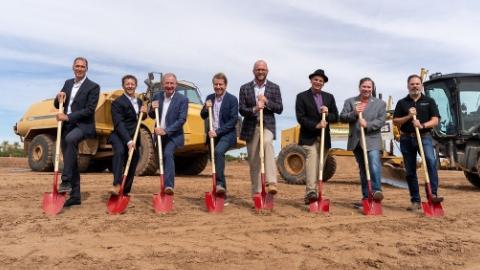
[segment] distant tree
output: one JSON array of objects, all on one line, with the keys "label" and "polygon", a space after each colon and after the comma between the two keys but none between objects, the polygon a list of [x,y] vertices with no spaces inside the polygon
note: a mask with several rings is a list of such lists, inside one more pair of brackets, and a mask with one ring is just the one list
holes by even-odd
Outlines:
[{"label": "distant tree", "polygon": [[8,141],[4,140],[6,141],[3,141],[1,145],[3,146],[1,148],[2,152],[6,152],[8,149],[8,145],[9,145]]},{"label": "distant tree", "polygon": [[0,145],[0,157],[25,157],[26,155],[19,142],[14,142],[13,145],[10,145],[8,141],[3,141]]}]

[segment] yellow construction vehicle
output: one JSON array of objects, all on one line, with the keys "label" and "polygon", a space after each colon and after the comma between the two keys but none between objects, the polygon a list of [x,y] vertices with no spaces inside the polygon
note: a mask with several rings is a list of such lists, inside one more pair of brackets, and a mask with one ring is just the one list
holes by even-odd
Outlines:
[{"label": "yellow construction vehicle", "polygon": [[[19,135],[24,143],[24,148],[28,156],[28,162],[31,169],[35,171],[53,171],[53,165],[55,138],[57,124],[55,116],[57,112],[53,105],[53,99],[47,99],[32,105],[14,127],[14,132]],[[209,158],[205,132],[206,122],[199,116],[203,105],[198,89],[193,83],[180,80],[176,92],[188,97],[189,103],[187,120],[184,126],[185,140],[185,146],[175,153],[176,172],[180,174],[195,175],[201,172],[207,164]],[[111,145],[107,143],[108,137],[113,130],[113,125],[111,115],[111,103],[125,91],[121,89],[100,93],[95,115],[96,127],[96,138],[83,140],[79,145],[78,165],[80,172],[91,171],[102,171],[111,167],[111,159],[113,154]],[[152,135],[155,120],[148,118],[142,122],[139,134],[141,142],[140,153],[140,159],[136,171],[137,175],[154,175],[158,169],[158,163]],[[161,73],[150,73],[145,82],[149,89],[147,93],[141,94],[141,98],[148,100],[155,93],[161,91]],[[243,141],[238,140],[237,149],[246,145]],[[237,126],[238,132],[241,122],[240,117]]]}]

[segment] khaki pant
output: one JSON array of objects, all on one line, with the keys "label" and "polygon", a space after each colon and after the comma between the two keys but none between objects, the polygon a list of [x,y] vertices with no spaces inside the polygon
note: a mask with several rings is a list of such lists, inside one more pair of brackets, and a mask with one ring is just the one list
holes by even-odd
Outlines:
[{"label": "khaki pant", "polygon": [[[316,191],[316,185],[319,178],[319,174],[320,152],[320,139],[317,139],[314,144],[310,145],[305,145],[301,146],[306,150],[306,193],[313,191]],[[326,156],[325,154],[328,152],[328,148],[324,148],[324,166],[325,166]]]},{"label": "khaki pant", "polygon": [[[260,129],[258,125],[255,130],[253,138],[247,143],[247,151],[249,162],[250,168],[250,172],[252,187],[252,194],[259,192],[261,192],[261,185],[260,172],[261,168],[260,159]],[[277,183],[277,170],[274,156],[273,139],[273,133],[269,130],[264,128],[264,149],[265,173],[266,183]]]}]

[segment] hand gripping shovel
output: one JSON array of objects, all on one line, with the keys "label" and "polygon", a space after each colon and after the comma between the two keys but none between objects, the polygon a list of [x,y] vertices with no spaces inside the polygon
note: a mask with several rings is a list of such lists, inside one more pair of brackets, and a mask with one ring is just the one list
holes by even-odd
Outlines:
[{"label": "hand gripping shovel", "polygon": [[[318,199],[313,201],[310,201],[309,206],[309,210],[310,212],[314,212],[316,213],[321,212],[325,215],[329,215],[329,211],[330,201],[329,199],[322,199],[323,179],[324,154],[325,129],[326,128],[321,128],[320,154],[319,175],[319,179],[317,183],[317,187]],[[325,121],[325,113],[322,113],[322,120]]]},{"label": "hand gripping shovel", "polygon": [[[62,121],[57,121],[57,131],[55,156],[54,173],[53,190],[50,194],[49,192],[44,193],[42,207],[45,214],[50,215],[55,215],[59,213],[62,209],[65,201],[66,193],[59,193],[57,188],[59,171],[58,173],[60,150],[61,132],[62,126]],[[60,102],[59,107],[59,112],[63,112],[63,102]]]},{"label": "hand gripping shovel", "polygon": [[[125,168],[121,185],[120,190],[118,195],[111,194],[111,195],[107,203],[107,210],[109,214],[119,214],[123,213],[128,205],[131,196],[124,195],[124,187],[128,173],[131,162],[135,148],[131,148],[128,154],[128,159]],[[140,112],[136,128],[133,139],[133,143],[136,145],[138,133],[143,116],[143,112]]]},{"label": "hand gripping shovel", "polygon": [[[212,192],[205,192],[205,203],[208,211],[212,213],[219,213],[223,211],[224,205],[224,195],[216,195],[216,172],[215,168],[214,149],[214,138],[210,138],[211,154],[212,177],[213,187]],[[209,129],[213,131],[212,116],[212,108],[208,106],[209,120]]]},{"label": "hand gripping shovel", "polygon": [[266,192],[265,166],[264,157],[264,147],[263,116],[263,108],[260,111],[260,151],[261,173],[261,180],[262,188],[261,193],[255,193],[253,197],[254,202],[254,206],[257,212],[263,210],[261,209],[273,210],[274,202],[273,195]]},{"label": "hand gripping shovel", "polygon": [[[162,145],[161,136],[157,134],[158,154],[159,159],[160,181],[160,188],[159,193],[155,193],[153,196],[153,207],[156,213],[165,213],[170,212],[173,208],[173,195],[169,195],[165,194],[164,174],[163,163]],[[156,122],[156,126],[160,128],[160,120],[158,108],[155,108]]]},{"label": "hand gripping shovel", "polygon": [[[382,215],[382,209],[381,202],[373,200],[373,195],[371,181],[368,158],[365,134],[364,128],[360,126],[361,136],[361,140],[363,152],[366,174],[368,186],[368,198],[362,199],[363,210],[364,215]],[[362,114],[360,111],[359,119],[363,119]]]},{"label": "hand gripping shovel", "polygon": [[[432,194],[429,176],[426,162],[425,157],[423,146],[421,138],[420,133],[417,127],[415,127],[416,136],[417,140],[422,161],[422,165],[424,170],[425,176],[425,183],[427,195],[427,202],[422,202],[422,208],[425,216],[430,217],[439,217],[444,216],[444,212],[441,203],[436,203],[432,202]],[[416,115],[414,115],[414,120],[417,120]]]}]

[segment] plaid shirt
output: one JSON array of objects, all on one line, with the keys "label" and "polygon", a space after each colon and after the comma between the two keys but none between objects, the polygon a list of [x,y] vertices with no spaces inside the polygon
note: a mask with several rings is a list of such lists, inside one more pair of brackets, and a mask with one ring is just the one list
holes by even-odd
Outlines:
[{"label": "plaid shirt", "polygon": [[[241,130],[240,139],[248,141],[252,138],[258,122],[257,120],[259,113],[254,111],[256,104],[254,85],[254,81],[252,81],[241,86],[239,94],[239,109],[240,115],[244,117]],[[264,94],[268,101],[264,110],[264,127],[272,132],[275,140],[276,134],[275,118],[274,113],[281,114],[283,109],[281,94],[279,86],[272,82],[267,80]]]}]

